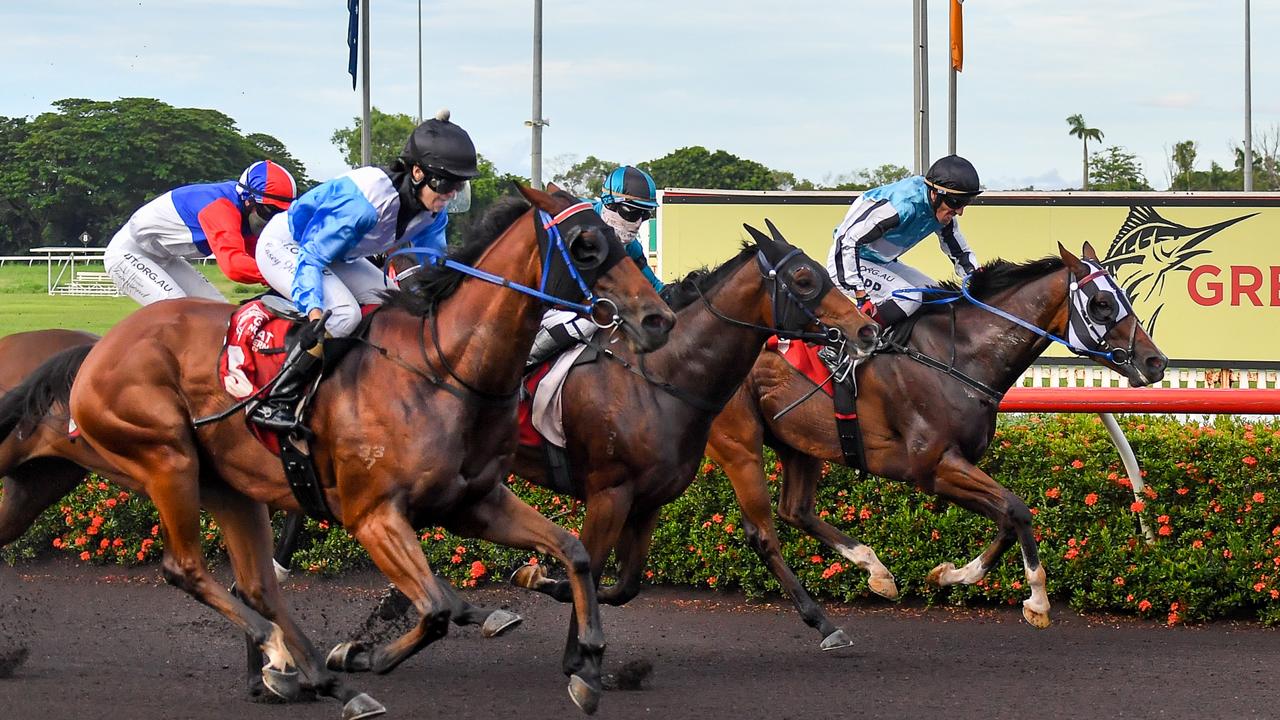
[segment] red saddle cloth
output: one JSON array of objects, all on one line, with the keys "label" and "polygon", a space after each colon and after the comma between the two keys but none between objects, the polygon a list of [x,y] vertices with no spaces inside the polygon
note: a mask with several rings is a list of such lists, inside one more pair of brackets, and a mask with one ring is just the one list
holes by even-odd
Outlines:
[{"label": "red saddle cloth", "polygon": [[555,357],[538,366],[533,371],[526,375],[522,382],[523,388],[518,406],[518,443],[524,446],[541,447],[545,441],[533,425],[532,408],[533,398],[539,384],[548,373],[555,361]]},{"label": "red saddle cloth", "polygon": [[824,392],[829,395],[833,395],[834,391],[830,378],[831,371],[823,361],[817,355],[819,347],[796,340],[780,339],[776,336],[771,336],[766,343],[766,349],[778,353],[794,367],[817,385],[821,385]]},{"label": "red saddle cloth", "polygon": [[[224,347],[219,359],[219,377],[225,390],[237,400],[242,400],[258,392],[277,375],[286,356],[284,348],[286,333],[293,324],[291,320],[277,316],[257,300],[252,300],[236,310],[231,317]],[[265,432],[251,423],[247,423],[250,432],[265,446],[275,454],[280,454],[279,441],[273,433]]]}]

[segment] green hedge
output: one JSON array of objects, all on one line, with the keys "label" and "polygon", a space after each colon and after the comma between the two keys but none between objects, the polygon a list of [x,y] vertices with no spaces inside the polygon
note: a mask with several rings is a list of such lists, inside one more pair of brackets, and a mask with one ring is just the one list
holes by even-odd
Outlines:
[{"label": "green hedge", "polygon": [[[1127,612],[1174,623],[1224,617],[1255,617],[1268,624],[1280,623],[1280,488],[1274,486],[1280,467],[1275,451],[1280,425],[1220,417],[1211,421],[1182,423],[1163,416],[1128,416],[1121,422],[1138,456],[1147,486],[1145,499],[1135,504],[1125,471],[1098,417],[1083,415],[1005,415],[982,467],[1031,505],[1051,596],[1080,610]],[[897,578],[902,595],[935,602],[1016,604],[1028,595],[1016,547],[987,579],[975,586],[936,591],[923,584],[928,571],[941,562],[968,563],[995,535],[992,523],[897,483],[829,468],[816,505],[827,519],[872,547]],[[746,543],[731,487],[721,470],[707,463],[691,489],[667,508],[655,536],[647,574],[651,582],[741,589],[753,596],[780,590]],[[148,502],[92,479],[44,516],[26,536],[3,552],[9,562],[63,550],[90,562],[150,563],[159,557],[156,515]],[[504,577],[513,568],[531,555],[427,529],[422,544],[435,571],[465,586]],[[840,556],[798,532],[784,528],[782,537],[788,561],[808,588],[824,599],[847,600],[868,596],[864,575]],[[308,544],[295,557],[295,568],[330,575],[369,562],[364,551],[341,530],[328,530],[312,521]],[[512,487],[538,509],[573,530],[581,526],[582,505],[515,479]],[[1154,544],[1142,542],[1136,526],[1139,512],[1158,535]],[[206,520],[205,536],[211,557],[219,555],[217,527]],[[777,463],[770,458],[767,470],[776,487]]]}]

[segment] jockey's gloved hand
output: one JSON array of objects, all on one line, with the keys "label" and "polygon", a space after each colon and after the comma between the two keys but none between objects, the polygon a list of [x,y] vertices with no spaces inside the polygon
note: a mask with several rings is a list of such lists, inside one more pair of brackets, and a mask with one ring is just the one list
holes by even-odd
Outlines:
[{"label": "jockey's gloved hand", "polygon": [[299,346],[305,350],[309,350],[320,342],[325,337],[325,324],[331,315],[333,311],[325,310],[321,317],[309,322],[300,329],[297,338]]}]

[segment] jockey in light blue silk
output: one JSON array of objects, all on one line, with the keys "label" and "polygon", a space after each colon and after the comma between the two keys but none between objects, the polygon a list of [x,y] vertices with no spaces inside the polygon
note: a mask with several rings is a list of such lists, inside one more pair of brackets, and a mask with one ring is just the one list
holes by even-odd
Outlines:
[{"label": "jockey in light blue silk", "polygon": [[855,299],[864,311],[886,326],[907,318],[921,307],[918,295],[906,297],[892,295],[895,290],[935,285],[934,279],[897,259],[932,233],[937,234],[941,248],[952,261],[957,277],[966,278],[979,267],[977,260],[960,231],[958,220],[967,205],[982,192],[976,170],[970,162],[955,154],[936,160],[925,176],[914,176],[863,192],[851,206],[835,232],[826,268],[843,292]]}]

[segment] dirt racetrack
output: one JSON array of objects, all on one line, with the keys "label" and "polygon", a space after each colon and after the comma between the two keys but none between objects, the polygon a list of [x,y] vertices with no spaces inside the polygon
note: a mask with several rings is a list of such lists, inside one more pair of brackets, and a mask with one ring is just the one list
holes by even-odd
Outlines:
[{"label": "dirt racetrack", "polygon": [[[794,718],[1267,718],[1276,717],[1275,669],[1280,658],[1280,633],[1243,622],[1176,629],[1128,619],[1080,616],[1057,604],[1054,627],[1041,632],[1026,626],[1016,609],[968,610],[911,607],[882,602],[831,608],[834,618],[860,643],[857,648],[821,654],[818,634],[803,625],[787,603],[748,603],[736,594],[648,588],[625,608],[603,608],[610,669],[641,658],[651,660],[655,669],[644,690],[606,693],[597,717],[607,720],[641,718],[741,718],[755,720]],[[80,566],[61,560],[0,571],[0,658],[23,646],[30,652],[11,678],[0,680],[0,716],[3,720],[244,718],[250,720],[339,719],[341,707],[334,700],[287,705],[251,703],[242,688],[243,643],[227,621],[161,581],[156,566],[128,570]],[[474,603],[508,606],[525,617],[524,624],[504,637],[484,641],[475,628],[452,629],[450,635],[386,676],[351,676],[355,684],[388,707],[387,718],[582,718],[568,697],[559,664],[568,611],[542,595],[493,586],[465,593]],[[297,579],[285,588],[297,616],[314,641],[326,648],[356,631],[385,585],[379,575],[365,571],[335,580]]]}]

